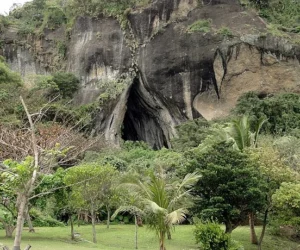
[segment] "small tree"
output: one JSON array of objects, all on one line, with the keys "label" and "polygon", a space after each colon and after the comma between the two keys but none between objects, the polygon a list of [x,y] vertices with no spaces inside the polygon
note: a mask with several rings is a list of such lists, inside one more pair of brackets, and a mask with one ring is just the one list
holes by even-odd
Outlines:
[{"label": "small tree", "polygon": [[[127,205],[129,206],[120,206],[115,212],[112,216],[113,219],[120,213],[126,212],[131,214],[134,216],[135,220],[135,249],[138,249],[138,222],[140,218],[144,215],[144,213],[141,209],[136,206],[132,205]],[[135,203],[134,201],[133,204]]]},{"label": "small tree", "polygon": [[101,208],[106,195],[110,192],[112,183],[114,178],[116,178],[117,171],[110,165],[100,166],[94,163],[91,163],[70,168],[67,172],[65,177],[65,181],[66,185],[72,185],[72,192],[71,196],[74,203],[74,207],[81,208],[88,208],[91,214],[92,221],[93,235],[93,242],[96,243],[97,242],[96,235],[96,216],[97,210]]},{"label": "small tree", "polygon": [[159,240],[159,246],[160,250],[165,250],[165,240],[167,233],[171,230],[172,226],[185,220],[185,217],[188,212],[188,209],[191,205],[191,194],[190,196],[191,189],[194,183],[201,177],[195,173],[187,174],[183,180],[179,180],[168,183],[166,176],[160,174],[156,175],[153,173],[148,181],[137,181],[125,184],[129,188],[129,192],[136,195],[140,200],[141,208],[145,215],[146,220],[150,229],[151,229],[157,233]]},{"label": "small tree", "polygon": [[[28,120],[29,126],[28,130],[23,129],[19,130],[8,129],[0,130],[0,148],[9,149],[9,154],[13,160],[4,161],[2,172],[3,172],[2,177],[6,179],[4,181],[8,183],[14,181],[16,185],[10,185],[11,189],[16,195],[16,202],[15,206],[17,211],[16,227],[16,231],[13,250],[20,250],[22,231],[24,224],[24,220],[27,216],[29,199],[45,194],[33,194],[34,190],[38,184],[38,177],[40,173],[50,171],[52,167],[56,166],[57,161],[63,162],[67,155],[66,153],[72,144],[72,133],[64,133],[59,136],[54,136],[48,137],[48,143],[43,142],[48,146],[55,145],[54,149],[44,148],[41,146],[42,142],[38,140],[35,123],[42,114],[43,110],[42,110],[37,114],[30,114],[22,97],[20,97],[21,102]],[[80,150],[75,150],[72,147],[72,159],[76,159],[76,156],[87,149],[85,144]],[[58,140],[62,141],[64,146],[61,147],[58,143]],[[38,117],[34,122],[33,117]],[[59,155],[59,159],[55,158]],[[88,145],[90,146],[93,145],[93,143]],[[50,190],[45,193],[51,192]]]},{"label": "small tree", "polygon": [[80,82],[78,78],[72,74],[70,73],[58,72],[53,75],[52,81],[57,85],[59,92],[63,98],[71,98],[75,92],[79,89],[79,84]]},{"label": "small tree", "polygon": [[260,236],[257,241],[258,249],[260,250],[265,233],[268,221],[269,214],[274,206],[273,195],[278,189],[283,182],[291,181],[297,178],[299,174],[284,164],[277,150],[270,145],[265,141],[262,147],[257,148],[253,149],[249,152],[252,159],[258,163],[261,176],[265,183],[264,192],[264,204],[259,212],[263,213],[262,226],[262,230]]}]

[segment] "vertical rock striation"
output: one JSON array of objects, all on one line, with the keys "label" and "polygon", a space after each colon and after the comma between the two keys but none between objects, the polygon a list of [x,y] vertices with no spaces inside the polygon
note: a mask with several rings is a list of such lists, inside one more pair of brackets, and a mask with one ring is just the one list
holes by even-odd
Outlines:
[{"label": "vertical rock striation", "polygon": [[[175,126],[187,120],[203,117],[208,120],[227,115],[242,94],[251,91],[266,93],[285,92],[300,92],[300,48],[284,39],[260,34],[266,32],[265,25],[255,13],[245,11],[236,0],[203,0],[198,7],[197,0],[155,0],[148,7],[132,9],[128,17],[130,29],[123,31],[116,19],[103,17],[96,18],[80,17],[76,20],[73,30],[66,38],[63,28],[53,31],[47,30],[44,38],[27,39],[25,43],[16,43],[17,37],[13,29],[1,35],[5,43],[1,50],[13,69],[19,71],[23,76],[34,73],[45,74],[56,70],[62,59],[57,55],[55,47],[58,41],[67,41],[67,53],[64,58],[62,68],[75,74],[80,77],[82,84],[74,99],[74,105],[82,105],[98,101],[100,95],[108,91],[103,87],[105,82],[127,82],[120,93],[100,106],[95,117],[94,132],[104,134],[107,141],[113,145],[118,146],[121,140],[144,140],[154,148],[170,147],[170,139],[176,135]],[[189,32],[188,27],[199,20],[210,20],[209,32]],[[229,37],[224,33],[224,26],[232,33]]]}]

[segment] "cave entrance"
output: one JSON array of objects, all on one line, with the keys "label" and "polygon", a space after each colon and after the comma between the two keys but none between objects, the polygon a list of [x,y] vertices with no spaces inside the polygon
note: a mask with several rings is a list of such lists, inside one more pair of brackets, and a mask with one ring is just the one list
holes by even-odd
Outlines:
[{"label": "cave entrance", "polygon": [[127,111],[126,111],[122,127],[122,139],[126,140],[135,141],[143,141],[147,143],[154,149],[159,149],[163,147],[169,147],[163,130],[160,124],[160,117],[159,106],[154,100],[149,92],[148,93],[137,78],[134,81],[129,93],[127,104]]}]

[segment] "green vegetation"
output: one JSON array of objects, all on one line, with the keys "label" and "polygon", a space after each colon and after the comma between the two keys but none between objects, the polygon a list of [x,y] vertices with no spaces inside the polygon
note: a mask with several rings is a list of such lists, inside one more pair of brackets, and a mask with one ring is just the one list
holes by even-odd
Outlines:
[{"label": "green vegetation", "polygon": [[103,90],[102,94],[100,94],[99,99],[100,106],[101,105],[102,105],[108,101],[116,99],[123,91],[124,90],[129,86],[132,81],[131,77],[125,76],[121,76],[121,77],[115,80],[108,80],[100,81],[97,83],[99,87],[99,88]]},{"label": "green vegetation", "polygon": [[68,98],[72,97],[75,92],[79,89],[79,79],[72,74],[71,73],[57,72],[58,73],[54,73],[53,76],[52,80],[56,85],[59,92],[63,99],[64,98]]},{"label": "green vegetation", "polygon": [[20,75],[10,70],[6,63],[5,64],[4,60],[2,56],[0,59],[0,121],[11,123],[15,123],[17,119],[16,114],[18,111],[18,96],[21,90],[22,83]]},{"label": "green vegetation", "polygon": [[199,32],[206,33],[210,31],[211,24],[211,20],[198,20],[196,21],[187,27],[186,31],[188,32],[186,33],[190,33]]},{"label": "green vegetation", "polygon": [[191,152],[190,160],[187,171],[197,171],[203,176],[195,186],[195,195],[198,195],[202,198],[196,202],[195,211],[199,216],[205,219],[215,218],[220,222],[224,223],[226,227],[226,232],[230,233],[247,218],[247,215],[252,211],[259,210],[264,202],[263,184],[259,178],[258,166],[245,154],[233,149],[232,146],[220,143],[207,150],[198,149]]},{"label": "green vegetation", "polygon": [[224,232],[220,227],[220,225],[214,222],[207,222],[203,223],[197,223],[194,232],[196,240],[196,243],[200,244],[201,249],[206,250],[216,249],[225,250],[237,250],[242,249],[237,246],[237,244],[231,239],[231,235]]},{"label": "green vegetation", "polygon": [[[49,250],[53,249],[58,250],[70,250],[76,248],[76,250],[96,249],[109,250],[117,250],[121,249],[126,250],[130,250],[134,248],[134,239],[135,229],[134,225],[113,225],[108,231],[105,225],[97,225],[96,229],[99,236],[99,241],[96,245],[91,242],[92,238],[90,232],[90,226],[82,226],[76,227],[76,231],[79,235],[76,241],[69,241],[69,231],[67,227],[45,228],[35,228],[36,232],[35,234],[29,233],[27,228],[25,228],[23,236],[23,246],[30,244],[38,249],[42,249]],[[199,246],[195,242],[193,231],[195,227],[190,225],[182,225],[177,227],[173,234],[173,239],[169,241],[166,241],[167,249],[175,250],[190,249],[199,249]],[[290,241],[285,238],[277,237],[267,234],[263,247],[264,250],[276,250],[289,249],[294,250],[298,249],[298,243]],[[154,235],[150,234],[146,227],[141,227],[139,230],[139,249],[158,249],[157,241]],[[256,250],[257,246],[249,244],[249,227],[239,227],[232,233],[232,238],[243,245],[246,250]],[[11,239],[3,237],[4,232],[0,230],[0,243],[7,245],[11,245]],[[118,240],[116,240],[116,235],[118,235]]]},{"label": "green vegetation", "polygon": [[276,96],[266,96],[250,92],[241,97],[238,101],[236,108],[234,109],[234,113],[239,115],[242,114],[248,114],[251,121],[257,120],[263,118],[267,120],[262,129],[264,131],[268,133],[281,135],[286,134],[296,134],[300,126],[300,96],[297,94],[288,93],[275,95]]},{"label": "green vegetation", "polygon": [[232,38],[233,36],[233,34],[231,30],[229,29],[231,28],[226,27],[222,27],[216,32],[221,35],[225,38]]},{"label": "green vegetation", "polygon": [[[231,116],[225,120],[207,122],[201,119],[189,122],[178,127],[178,137],[172,141],[173,149],[152,150],[144,143],[125,142],[118,149],[95,145],[98,139],[78,132],[92,132],[95,113],[107,103],[116,99],[132,82],[132,76],[123,74],[116,80],[99,81],[97,87],[103,91],[95,102],[74,108],[72,100],[79,88],[79,79],[71,73],[58,72],[45,76],[33,76],[29,86],[24,86],[19,75],[10,70],[2,58],[0,58],[0,154],[1,158],[0,171],[0,222],[7,237],[12,237],[15,230],[14,249],[20,249],[21,235],[25,234],[24,241],[30,240],[35,248],[47,249],[51,239],[51,249],[68,248],[84,249],[88,248],[111,249],[131,249],[135,242],[140,248],[157,249],[197,249],[199,244],[203,249],[256,249],[297,248],[297,244],[276,236],[284,235],[292,239],[299,239],[300,206],[299,202],[300,116],[300,95],[288,93],[269,96],[264,94],[248,93],[241,98]],[[149,0],[66,0],[34,0],[21,7],[16,6],[8,18],[0,16],[0,33],[11,25],[18,27],[20,36],[43,36],[45,29],[55,30],[60,27],[70,30],[77,16],[86,15],[96,18],[102,15],[116,17],[125,29],[127,17],[134,6],[148,4]],[[299,32],[299,4],[293,0],[271,1],[254,1],[261,14],[271,22],[271,28],[277,31]],[[198,20],[187,27],[186,33],[211,32],[212,20]],[[57,60],[63,60],[67,54],[69,35],[64,39],[54,42]],[[36,228],[36,235],[30,235],[22,231],[24,220],[29,227],[56,227],[50,230],[46,228]],[[234,36],[228,27],[223,27],[216,32],[226,38]],[[200,220],[208,222],[192,226],[177,226],[184,221],[189,224],[189,220],[194,221]],[[92,230],[86,227],[75,228],[75,224],[92,224]],[[281,228],[289,227],[291,234],[285,235]],[[249,220],[249,230],[239,226]],[[135,226],[120,226],[120,222],[129,224],[134,222]],[[274,245],[269,232],[276,234]],[[10,240],[1,238],[2,243],[11,244]],[[105,222],[108,230],[99,225],[101,221]],[[239,241],[243,246],[235,245],[234,240]],[[155,231],[151,235],[145,228]],[[262,227],[254,227],[257,221]],[[116,231],[120,240],[115,240]],[[24,96],[20,103],[19,94]],[[101,33],[96,36],[101,39]]]},{"label": "green vegetation", "polygon": [[259,8],[259,14],[273,24],[278,25],[279,29],[290,32],[296,33],[300,33],[300,2],[292,0],[284,0],[280,1],[276,0],[249,0],[252,2]]},{"label": "green vegetation", "polygon": [[148,4],[150,0],[113,0],[115,1],[99,0],[94,1],[88,0],[79,1],[71,0],[35,0],[29,2],[20,7],[16,4],[14,8],[10,13],[10,16],[6,18],[0,19],[0,32],[3,27],[6,27],[10,24],[16,24],[19,28],[19,34],[24,36],[28,34],[42,35],[45,29],[49,29],[53,30],[62,26],[70,28],[72,27],[75,19],[79,16],[85,15],[94,17],[98,17],[99,15],[112,16],[118,19],[122,26],[122,27],[126,27],[127,23],[127,16],[130,12],[130,9],[139,6],[143,6]]}]

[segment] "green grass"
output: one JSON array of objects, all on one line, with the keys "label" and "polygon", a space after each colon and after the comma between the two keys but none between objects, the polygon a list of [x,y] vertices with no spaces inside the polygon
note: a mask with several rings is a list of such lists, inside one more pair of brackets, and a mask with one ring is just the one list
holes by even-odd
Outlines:
[{"label": "green grass", "polygon": [[[112,225],[110,229],[106,229],[104,225],[97,225],[97,235],[98,243],[93,245],[91,236],[91,226],[85,226],[75,227],[75,231],[81,234],[81,239],[76,242],[70,241],[70,232],[69,227],[43,228],[36,228],[36,234],[30,234],[25,228],[22,240],[22,249],[28,244],[32,245],[32,250],[82,250],[91,249],[114,250],[129,250],[134,249],[134,225]],[[173,240],[166,240],[167,244],[167,250],[191,250],[198,249],[193,234],[194,226],[177,226],[172,234]],[[300,249],[299,244],[280,238],[271,236],[267,234],[265,240],[262,250],[293,250]],[[155,234],[151,231],[144,227],[139,229],[139,241],[138,245],[139,249],[145,249],[158,250],[158,242]],[[246,250],[257,250],[256,246],[249,244],[249,229],[246,227],[240,227],[233,231],[233,238],[243,244]],[[0,243],[7,245],[11,247],[13,244],[13,240],[4,237],[4,231],[0,230]]]},{"label": "green grass", "polygon": [[201,19],[196,21],[187,27],[187,33],[191,33],[198,32],[206,33],[210,31],[211,24],[211,20],[209,19]]}]

